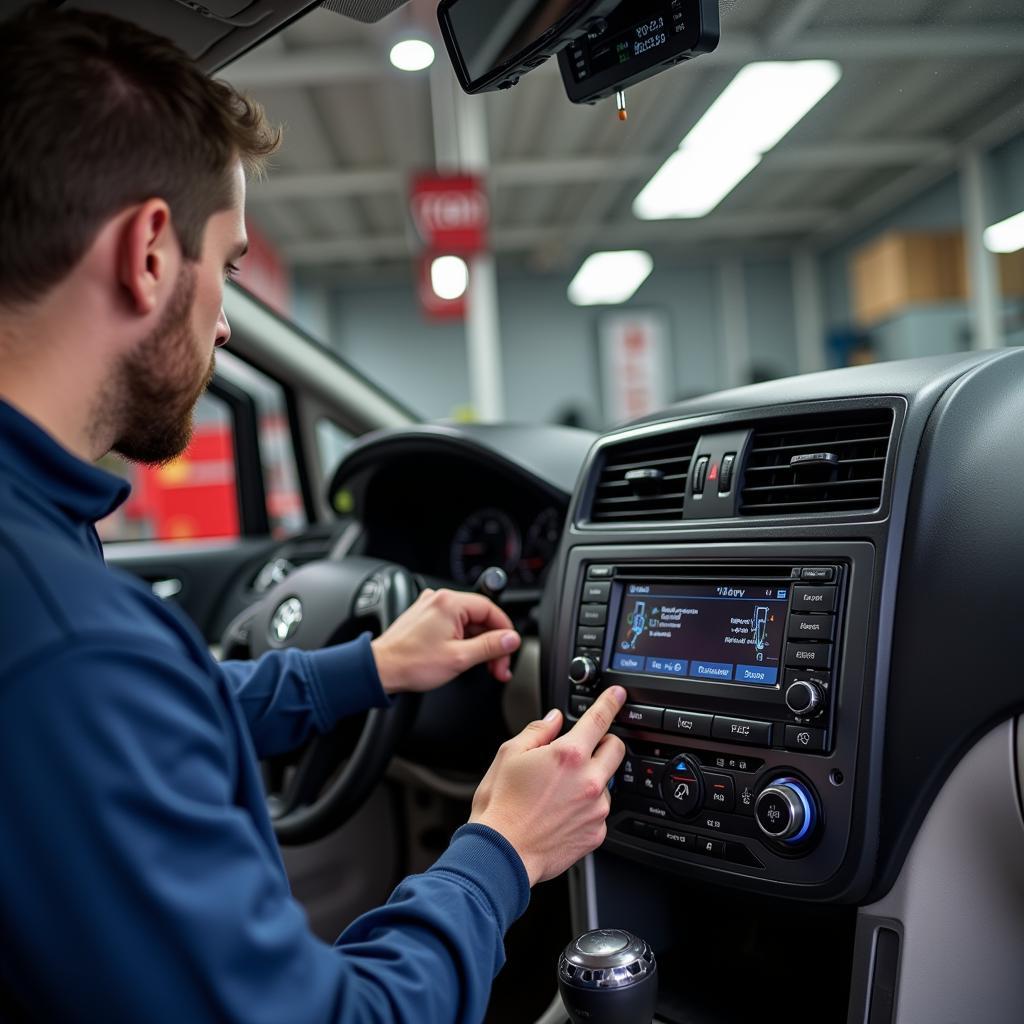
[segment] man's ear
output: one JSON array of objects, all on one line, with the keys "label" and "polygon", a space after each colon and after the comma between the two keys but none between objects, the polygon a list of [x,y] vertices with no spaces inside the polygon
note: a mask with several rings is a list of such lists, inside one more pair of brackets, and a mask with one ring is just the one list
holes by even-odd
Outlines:
[{"label": "man's ear", "polygon": [[124,222],[118,245],[118,266],[119,280],[134,312],[144,316],[153,312],[169,292],[176,277],[181,255],[167,203],[161,199],[151,199],[139,206]]}]

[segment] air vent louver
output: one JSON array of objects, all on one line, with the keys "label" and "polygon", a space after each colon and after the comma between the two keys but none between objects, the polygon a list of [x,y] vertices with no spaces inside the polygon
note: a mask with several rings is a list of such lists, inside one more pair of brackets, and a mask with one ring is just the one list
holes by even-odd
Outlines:
[{"label": "air vent louver", "polygon": [[611,446],[605,450],[603,465],[596,489],[591,511],[591,522],[661,521],[678,521],[682,519],[688,472],[697,441],[697,435],[673,433],[659,435]]},{"label": "air vent louver", "polygon": [[893,414],[890,410],[878,409],[855,412],[808,416],[770,422],[755,429],[747,462],[741,498],[740,514],[748,516],[782,515],[875,510],[881,503],[887,454],[893,426]]}]

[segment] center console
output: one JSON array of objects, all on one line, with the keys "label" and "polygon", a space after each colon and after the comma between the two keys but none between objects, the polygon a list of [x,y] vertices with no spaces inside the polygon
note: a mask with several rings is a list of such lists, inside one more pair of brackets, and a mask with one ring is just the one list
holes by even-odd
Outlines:
[{"label": "center console", "polygon": [[745,877],[756,888],[820,885],[838,873],[850,838],[873,548],[869,543],[847,543],[626,546],[575,547],[570,553],[559,635],[569,640],[559,653],[562,672],[555,691],[570,719],[581,717],[602,689],[615,683],[626,687],[629,699],[613,729],[626,743],[627,755],[614,781],[607,847],[681,874],[713,872]]}]

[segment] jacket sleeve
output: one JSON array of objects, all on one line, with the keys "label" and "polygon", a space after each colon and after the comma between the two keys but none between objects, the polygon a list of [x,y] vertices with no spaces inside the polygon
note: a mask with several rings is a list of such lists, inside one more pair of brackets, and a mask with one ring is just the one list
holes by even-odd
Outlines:
[{"label": "jacket sleeve", "polygon": [[263,806],[244,726],[214,676],[206,677],[172,649],[124,638],[116,644],[63,644],[0,688],[0,716],[19,727],[5,730],[0,761],[7,782],[0,806],[0,874],[0,986],[41,1019],[169,1024],[235,1021],[250,1024],[478,1024],[485,1013],[491,980],[503,963],[503,931],[525,909],[529,887],[521,861],[501,835],[479,826],[466,826],[430,871],[403,881],[387,904],[354,923],[332,948],[311,935],[303,911],[291,896]]},{"label": "jacket sleeve", "polygon": [[254,662],[233,661],[221,662],[219,667],[243,710],[258,757],[262,758],[296,749],[314,734],[328,732],[343,717],[370,709],[387,707],[391,702],[383,691],[367,632],[355,641],[318,651],[308,652],[295,649],[269,652]]}]

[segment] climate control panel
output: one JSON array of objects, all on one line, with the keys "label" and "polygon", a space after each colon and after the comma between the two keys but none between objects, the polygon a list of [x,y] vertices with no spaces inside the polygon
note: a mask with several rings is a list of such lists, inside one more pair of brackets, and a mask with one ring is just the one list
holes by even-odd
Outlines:
[{"label": "climate control panel", "polygon": [[819,838],[821,819],[818,798],[813,784],[784,769],[766,770],[764,760],[680,750],[666,759],[627,754],[613,785],[613,813],[618,831],[664,847],[764,869],[766,853],[797,858],[811,850]]}]

